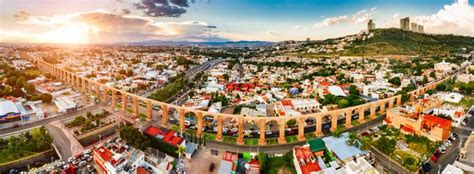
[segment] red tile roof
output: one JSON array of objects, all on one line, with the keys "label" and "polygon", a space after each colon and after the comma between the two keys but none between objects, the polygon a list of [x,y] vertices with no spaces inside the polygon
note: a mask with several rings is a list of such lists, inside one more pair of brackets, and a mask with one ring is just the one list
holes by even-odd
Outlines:
[{"label": "red tile roof", "polygon": [[443,128],[451,127],[452,121],[450,120],[435,116],[431,115],[425,115],[424,118],[425,125],[426,124],[433,126],[440,126],[438,127],[445,129]]},{"label": "red tile roof", "polygon": [[407,126],[405,125],[401,127],[402,130],[406,132],[413,133],[416,131],[410,126]]},{"label": "red tile roof", "polygon": [[176,146],[182,143],[184,140],[183,138],[176,136],[175,137],[176,132],[171,130],[163,130],[163,129],[152,126],[151,126],[146,129],[145,129],[144,133],[151,136],[156,137],[159,135],[160,135],[164,138],[162,138],[163,141],[175,146]]},{"label": "red tile roof", "polygon": [[[311,151],[309,147],[296,147],[294,148],[296,157],[300,167],[303,174],[311,174],[309,173],[320,171],[321,169],[314,155]],[[302,164],[302,161],[304,161],[304,164]]]}]

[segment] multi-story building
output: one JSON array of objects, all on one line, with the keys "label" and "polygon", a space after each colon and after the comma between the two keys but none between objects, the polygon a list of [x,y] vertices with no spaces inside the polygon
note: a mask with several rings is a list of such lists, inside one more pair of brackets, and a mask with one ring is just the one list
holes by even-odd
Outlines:
[{"label": "multi-story building", "polygon": [[418,24],[413,22],[411,24],[411,31],[416,32],[418,32]]},{"label": "multi-story building", "polygon": [[368,31],[374,30],[375,28],[375,24],[371,18],[368,23]]},{"label": "multi-story building", "polygon": [[101,146],[98,148],[93,149],[92,153],[94,161],[105,174],[126,173],[136,173],[134,172],[144,161],[144,153],[136,149],[132,148],[126,148],[123,144],[111,143],[106,146]]},{"label": "multi-story building", "polygon": [[405,17],[405,18],[400,19],[400,29],[404,30],[408,30],[406,31],[410,30],[410,22],[409,17]]},{"label": "multi-story building", "polygon": [[449,136],[451,132],[451,127],[452,121],[447,119],[431,115],[423,114],[422,111],[422,106],[418,104],[412,106],[415,108],[408,108],[397,107],[390,109],[387,113],[387,117],[384,122],[389,125],[394,127],[400,129],[402,133],[410,134],[415,135],[421,135],[426,137],[433,141],[439,141],[446,140]]},{"label": "multi-story building", "polygon": [[418,25],[418,32],[420,33],[424,33],[424,26],[419,24]]}]

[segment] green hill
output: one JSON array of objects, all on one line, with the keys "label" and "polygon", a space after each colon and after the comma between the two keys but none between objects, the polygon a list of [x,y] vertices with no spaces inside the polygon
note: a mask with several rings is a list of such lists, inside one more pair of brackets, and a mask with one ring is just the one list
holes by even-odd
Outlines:
[{"label": "green hill", "polygon": [[374,35],[373,37],[364,41],[360,40],[354,42],[347,50],[342,53],[342,55],[370,55],[393,54],[403,54],[407,55],[422,54],[432,55],[433,54],[443,54],[458,50],[461,48],[474,49],[474,37],[458,36],[454,35],[428,34],[416,33],[393,28],[389,29],[377,29],[373,31]]}]

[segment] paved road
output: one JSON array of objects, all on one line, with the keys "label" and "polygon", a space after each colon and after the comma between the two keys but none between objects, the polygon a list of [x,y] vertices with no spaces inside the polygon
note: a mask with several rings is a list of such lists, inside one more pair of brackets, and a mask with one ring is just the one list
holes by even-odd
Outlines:
[{"label": "paved road", "polygon": [[102,106],[98,105],[95,105],[90,107],[76,111],[61,115],[53,117],[46,118],[42,120],[26,124],[20,126],[15,128],[11,128],[1,129],[0,131],[0,135],[4,135],[22,131],[47,124],[54,121],[61,120],[74,117],[78,115],[84,114],[100,108]]},{"label": "paved road", "polygon": [[[213,149],[221,151],[242,152],[265,152],[269,154],[284,154],[293,149],[293,147],[298,145],[302,145],[306,143],[306,141],[289,144],[276,145],[270,146],[264,146],[260,147],[256,146],[250,146],[230,144],[219,142],[211,141],[213,142],[210,141],[206,142],[206,147],[210,149]],[[346,130],[347,131],[354,131],[361,132],[365,131],[370,128],[380,125],[385,117],[386,116],[381,116],[369,121],[368,121],[364,123]],[[324,137],[331,136],[331,134],[329,133],[324,135]]]},{"label": "paved road", "polygon": [[53,143],[55,146],[58,152],[57,151],[59,157],[63,160],[67,160],[69,157],[73,156],[73,153],[70,148],[72,143],[69,140],[60,128],[57,127],[49,124],[46,124],[45,126],[49,133],[52,135],[53,139]]},{"label": "paved road", "polygon": [[429,164],[430,163],[432,167],[432,169],[428,172],[433,174],[438,173],[438,170],[441,171],[449,164],[452,164],[456,159],[458,157],[461,146],[466,140],[466,138],[464,138],[460,137],[454,141],[453,145],[449,147],[443,155],[439,158],[437,163],[434,163],[430,160]]}]

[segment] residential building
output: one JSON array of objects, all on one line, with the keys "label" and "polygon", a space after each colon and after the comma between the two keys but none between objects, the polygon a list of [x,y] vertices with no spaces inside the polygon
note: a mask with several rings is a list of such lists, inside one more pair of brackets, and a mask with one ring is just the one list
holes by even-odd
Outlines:
[{"label": "residential building", "polygon": [[101,169],[103,173],[109,174],[122,173],[134,173],[139,166],[144,162],[144,153],[136,149],[132,148],[127,148],[123,145],[118,143],[112,143],[106,146],[101,146],[92,150],[92,152],[94,161],[97,165]]},{"label": "residential building", "polygon": [[371,18],[368,23],[368,31],[371,31],[375,29],[375,24]]},{"label": "residential building", "polygon": [[411,31],[416,32],[418,32],[418,24],[413,22],[411,24]]},{"label": "residential building", "polygon": [[360,157],[345,163],[347,164],[345,166],[346,172],[344,173],[351,174],[379,174],[379,173],[364,157]]},{"label": "residential building", "polygon": [[422,106],[418,104],[414,106],[413,105],[414,109],[408,108],[396,107],[391,109],[387,111],[387,118],[383,121],[387,124],[396,128],[400,129],[402,133],[410,134],[415,135],[421,135],[426,137],[433,141],[441,141],[446,140],[449,136],[451,132],[451,127],[452,121],[447,119],[431,115],[424,114],[421,112]]},{"label": "residential building", "polygon": [[405,17],[405,18],[400,19],[400,29],[404,30],[408,30],[406,31],[410,30],[410,21],[409,17]]},{"label": "residential building", "polygon": [[321,168],[318,163],[318,161],[315,156],[312,152],[309,145],[306,145],[302,146],[298,146],[294,147],[293,152],[293,162],[297,173],[300,174],[308,174],[315,173],[321,170]]},{"label": "residential building", "polygon": [[465,146],[460,149],[459,157],[457,161],[453,164],[460,168],[464,170],[469,173],[474,173],[474,132],[471,132],[470,136],[467,139],[464,145]]}]

